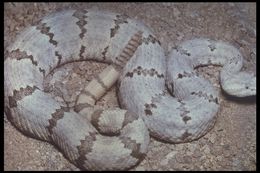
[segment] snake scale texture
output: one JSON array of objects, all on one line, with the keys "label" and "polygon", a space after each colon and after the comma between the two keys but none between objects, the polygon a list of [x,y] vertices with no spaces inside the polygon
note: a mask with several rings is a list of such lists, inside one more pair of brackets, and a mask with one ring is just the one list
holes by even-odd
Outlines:
[{"label": "snake scale texture", "polygon": [[[209,81],[198,75],[193,69],[199,66],[212,64],[223,66],[220,75],[220,83],[224,91],[233,96],[240,97],[255,95],[256,91],[256,77],[252,74],[241,72],[243,58],[239,51],[228,43],[201,38],[186,41],[174,48],[167,57],[159,41],[149,28],[139,22],[124,15],[109,12],[81,9],[83,10],[65,10],[50,14],[24,30],[6,50],[4,65],[5,112],[8,118],[19,130],[33,137],[45,140],[57,146],[70,161],[82,169],[91,170],[122,170],[131,168],[142,160],[146,154],[150,138],[148,134],[163,141],[174,143],[188,142],[199,138],[208,132],[214,125],[219,105],[218,93]],[[51,75],[55,69],[62,68],[65,64],[88,60],[93,60],[110,64],[103,72],[99,74],[82,90],[73,106],[69,107],[55,99],[47,89],[43,82],[47,76]],[[95,102],[118,80],[118,97],[122,109],[116,108],[103,109],[95,106]]]}]

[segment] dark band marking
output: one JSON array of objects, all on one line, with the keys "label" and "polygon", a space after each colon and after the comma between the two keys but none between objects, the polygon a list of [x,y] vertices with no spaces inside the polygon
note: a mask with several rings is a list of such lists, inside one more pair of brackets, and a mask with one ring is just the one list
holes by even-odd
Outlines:
[{"label": "dark band marking", "polygon": [[122,53],[126,55],[126,57],[130,57],[134,54],[132,52],[134,51],[130,51],[126,48],[128,47],[125,47],[122,52]]},{"label": "dark band marking", "polygon": [[62,105],[60,109],[56,109],[56,111],[50,115],[53,117],[47,121],[49,121],[49,126],[46,127],[48,130],[51,135],[53,132],[54,131],[52,131],[55,126],[56,128],[57,122],[57,121],[63,118],[64,114],[64,112],[69,112],[69,108],[68,107],[64,107]]},{"label": "dark band marking", "polygon": [[157,71],[153,68],[149,69],[144,69],[140,66],[139,66],[136,68],[131,72],[127,72],[125,76],[128,77],[133,77],[134,74],[141,75],[145,76],[148,75],[152,77],[155,76],[159,78],[164,78],[163,72],[162,74],[157,73],[159,72]]},{"label": "dark band marking", "polygon": [[54,35],[55,34],[50,32],[50,28],[49,25],[48,27],[46,23],[41,23],[41,21],[39,21],[37,26],[36,27],[37,30],[40,30],[41,33],[48,36],[49,37],[49,41],[52,45],[57,46],[58,42],[55,40],[53,40]]},{"label": "dark band marking", "polygon": [[187,116],[183,116],[183,120],[185,123],[186,124],[188,120],[191,120],[191,117]]},{"label": "dark band marking", "polygon": [[181,104],[180,105],[177,109],[180,111],[180,116],[181,116],[183,121],[184,121],[185,124],[187,124],[187,121],[191,120],[191,117],[187,115],[191,112],[185,107],[185,103],[180,100],[177,101]]},{"label": "dark band marking", "polygon": [[216,49],[216,46],[212,44],[210,45],[208,45],[208,46],[212,52]]},{"label": "dark band marking", "polygon": [[133,76],[133,72],[127,72],[125,76],[128,77],[132,78]]},{"label": "dark band marking", "polygon": [[79,55],[80,59],[84,59],[83,54],[85,51],[86,47],[82,45],[81,46]]},{"label": "dark band marking", "polygon": [[104,110],[99,109],[95,111],[94,111],[91,116],[91,122],[94,127],[100,132],[102,131],[100,131],[99,122],[99,118],[100,118],[102,113],[103,113]]},{"label": "dark band marking", "polygon": [[157,44],[161,45],[160,41],[155,37],[151,35],[150,34],[147,38],[143,38],[142,41],[142,42],[146,44],[153,43],[151,44],[159,43]]},{"label": "dark band marking", "polygon": [[116,56],[116,61],[114,63],[122,68],[125,66],[125,65],[134,54],[138,48],[141,44],[142,36],[143,32],[141,31],[139,31],[133,35],[128,42],[121,52],[117,58]]},{"label": "dark band marking", "polygon": [[184,55],[191,56],[191,53],[187,52],[189,51],[179,46],[177,46],[173,48],[178,52],[180,52],[180,54]]},{"label": "dark band marking", "polygon": [[31,95],[32,95],[32,94],[36,89],[40,89],[35,86],[32,87],[28,86],[25,88],[20,88],[20,90],[19,91],[15,90],[13,92],[13,96],[9,96],[8,99],[9,97],[9,104],[10,108],[17,107],[17,101],[21,100],[25,97]]},{"label": "dark band marking", "polygon": [[145,114],[148,115],[152,115],[152,111],[147,109],[145,109]]},{"label": "dark band marking", "polygon": [[83,9],[81,10],[77,10],[72,16],[76,17],[76,18],[80,20],[77,22],[76,23],[80,29],[81,30],[81,34],[80,32],[79,36],[82,40],[84,36],[87,31],[86,28],[83,27],[87,24],[87,21],[85,19],[87,18],[86,13],[87,15],[88,11]]},{"label": "dark band marking", "polygon": [[192,77],[197,76],[195,72],[188,72],[184,71],[183,73],[178,73],[178,77],[176,78],[180,79],[186,77]]},{"label": "dark band marking", "polygon": [[113,28],[111,28],[110,37],[110,38],[114,37],[116,33],[119,28],[119,26],[117,25]]},{"label": "dark band marking", "polygon": [[95,78],[97,81],[102,87],[103,88],[107,91],[108,89],[109,91],[109,87],[105,85],[105,84],[102,80],[98,74]]},{"label": "dark band marking", "polygon": [[182,141],[186,141],[188,137],[192,135],[192,134],[187,131],[189,130],[186,130],[182,135],[180,138]]},{"label": "dark band marking", "polygon": [[148,108],[157,108],[157,107],[154,103],[148,104],[146,102],[145,107]]},{"label": "dark band marking", "polygon": [[[134,36],[128,43],[128,45],[130,49],[134,49],[139,45],[141,44],[141,39],[138,38],[142,37],[142,33],[140,31],[140,35],[139,33],[134,35]],[[136,35],[137,38],[135,38]]]},{"label": "dark band marking", "polygon": [[57,66],[58,65],[59,66],[61,62],[62,57],[61,53],[60,55],[58,51],[55,51],[55,56],[57,56],[58,60]]},{"label": "dark band marking", "polygon": [[[122,59],[121,59],[118,57],[116,57],[116,64],[120,64],[120,65],[122,68],[125,63],[126,65],[126,62]],[[122,57],[126,59],[127,59],[127,56],[123,55],[124,56],[120,56]]]},{"label": "dark band marking", "polygon": [[80,140],[81,144],[78,146],[77,147],[79,155],[79,156],[75,161],[78,165],[78,166],[83,168],[83,166],[87,160],[86,155],[92,151],[92,148],[96,139],[96,137],[97,133],[95,132],[89,132],[89,134],[87,137],[86,135],[84,140]]},{"label": "dark band marking", "polygon": [[107,46],[107,48],[106,46],[102,52],[102,59],[105,60],[106,58],[106,54],[108,50],[109,46]]},{"label": "dark band marking", "polygon": [[145,106],[145,110],[144,110],[146,115],[152,115],[153,114],[151,109],[153,109],[157,108],[156,104],[154,104],[153,102],[150,104],[146,103],[144,106]]},{"label": "dark band marking", "polygon": [[127,124],[131,123],[139,118],[138,115],[132,112],[126,111],[124,118],[124,120],[122,124],[124,124],[121,126],[125,127]]},{"label": "dark band marking", "polygon": [[212,52],[213,51],[216,49],[216,42],[212,40],[208,40],[209,44],[208,46]]},{"label": "dark band marking", "polygon": [[7,57],[11,59],[21,60],[24,59],[30,59],[33,65],[37,66],[38,64],[39,63],[35,60],[34,59],[32,55],[28,55],[25,51],[21,51],[18,49],[14,50],[13,50],[10,52],[7,51]]},{"label": "dark band marking", "polygon": [[145,155],[145,154],[140,152],[140,148],[141,144],[137,143],[136,141],[131,139],[131,138],[124,136],[120,136],[119,138],[124,145],[126,145],[123,147],[130,149],[132,151],[130,155],[135,158],[139,160],[139,159],[143,159]]},{"label": "dark band marking", "polygon": [[46,74],[46,71],[44,69],[40,68],[39,67],[39,71],[44,74],[43,75],[45,78]]},{"label": "dark band marking", "polygon": [[126,15],[116,15],[116,19],[114,20],[115,24],[115,27],[113,28],[111,28],[110,37],[111,38],[115,36],[115,33],[116,35],[120,27],[120,24],[127,23],[129,22],[127,20],[128,16]]},{"label": "dark band marking", "polygon": [[84,94],[91,97],[93,100],[97,101],[98,100],[95,96],[95,94],[94,96],[91,92],[84,90],[80,92],[82,93],[80,94]]},{"label": "dark band marking", "polygon": [[197,92],[191,92],[191,95],[195,95],[199,97],[201,97],[209,101],[209,102],[213,102],[217,104],[219,104],[218,99],[217,97],[214,98],[212,94],[208,95],[207,93],[204,93],[201,91]]},{"label": "dark band marking", "polygon": [[165,90],[162,91],[164,92],[156,94],[154,98],[153,98],[152,99],[152,100],[150,104],[146,103],[145,102],[144,108],[145,106],[144,113],[145,111],[145,115],[151,116],[153,114],[152,109],[156,109],[157,107],[157,105],[153,102],[155,102],[154,99],[155,98],[159,98],[163,97],[167,94],[169,93]]},{"label": "dark band marking", "polygon": [[136,50],[132,50],[136,48],[131,45],[127,45],[124,50],[125,51],[129,53],[131,56],[135,51]]},{"label": "dark band marking", "polygon": [[93,106],[87,103],[81,103],[74,106],[74,111],[78,113],[79,112],[83,109],[86,108],[92,107]]}]

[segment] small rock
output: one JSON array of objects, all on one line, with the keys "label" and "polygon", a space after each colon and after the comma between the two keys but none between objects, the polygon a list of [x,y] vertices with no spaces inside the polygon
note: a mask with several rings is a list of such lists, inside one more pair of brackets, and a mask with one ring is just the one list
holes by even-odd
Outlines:
[{"label": "small rock", "polygon": [[210,154],[210,148],[206,145],[207,146],[203,147],[204,149],[202,150],[206,153],[204,154]]},{"label": "small rock", "polygon": [[223,157],[219,155],[220,156],[218,156],[215,158],[219,161],[222,161],[223,159]]},{"label": "small rock", "polygon": [[193,157],[198,158],[202,156],[202,152],[200,151],[198,150],[200,149],[196,149],[193,154]]},{"label": "small rock", "polygon": [[216,138],[216,134],[213,133],[209,138],[209,140],[211,143],[215,143]]},{"label": "small rock", "polygon": [[163,166],[167,165],[169,160],[167,159],[163,159],[160,163],[161,166]]},{"label": "small rock", "polygon": [[192,162],[192,158],[189,156],[185,156],[183,157],[184,163],[189,164]]},{"label": "small rock", "polygon": [[146,170],[145,167],[141,166],[137,166],[139,167],[136,167],[135,171],[145,171]]},{"label": "small rock", "polygon": [[175,156],[177,152],[178,151],[173,151],[171,152],[165,156],[166,158],[161,161],[160,164],[161,165],[167,165],[169,160]]},{"label": "small rock", "polygon": [[176,8],[174,8],[173,11],[174,18],[175,16],[176,18],[180,16],[181,12]]}]

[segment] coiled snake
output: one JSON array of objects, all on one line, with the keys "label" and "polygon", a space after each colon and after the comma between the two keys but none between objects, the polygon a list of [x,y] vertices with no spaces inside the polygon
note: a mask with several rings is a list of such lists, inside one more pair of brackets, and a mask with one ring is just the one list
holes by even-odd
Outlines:
[{"label": "coiled snake", "polygon": [[[255,95],[256,91],[256,79],[252,74],[241,72],[243,58],[238,50],[227,43],[201,38],[186,41],[172,50],[167,59],[160,43],[151,30],[138,21],[131,19],[124,15],[93,10],[64,10],[50,15],[39,21],[34,25],[25,29],[7,49],[4,62],[5,112],[9,120],[21,131],[31,136],[48,141],[59,147],[70,161],[83,169],[92,170],[118,170],[127,169],[140,162],[145,155],[149,141],[149,133],[156,138],[173,143],[188,142],[203,136],[213,127],[219,106],[217,93],[211,83],[197,74],[194,70],[196,66],[215,64],[223,66],[220,75],[220,83],[224,91],[233,96],[241,97]],[[69,107],[54,99],[43,84],[46,77],[56,69],[71,62],[93,60],[110,64],[107,68],[88,84],[79,95],[74,106]],[[122,109],[105,109],[94,107],[95,102],[118,80],[118,95]]]}]

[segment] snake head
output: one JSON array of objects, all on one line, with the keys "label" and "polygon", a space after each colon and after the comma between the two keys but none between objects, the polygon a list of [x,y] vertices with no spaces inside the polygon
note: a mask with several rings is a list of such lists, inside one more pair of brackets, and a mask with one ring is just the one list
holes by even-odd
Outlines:
[{"label": "snake head", "polygon": [[239,97],[243,97],[252,96],[256,95],[256,77],[252,74],[247,73],[243,72],[239,72],[239,73],[231,75],[227,77],[224,77],[220,76],[221,78],[222,89],[228,94],[234,96]]}]

